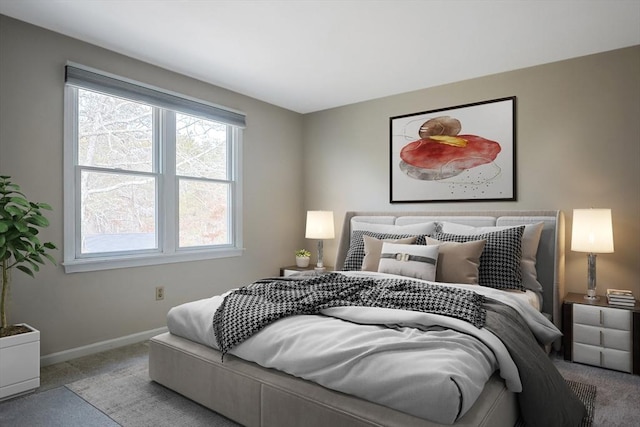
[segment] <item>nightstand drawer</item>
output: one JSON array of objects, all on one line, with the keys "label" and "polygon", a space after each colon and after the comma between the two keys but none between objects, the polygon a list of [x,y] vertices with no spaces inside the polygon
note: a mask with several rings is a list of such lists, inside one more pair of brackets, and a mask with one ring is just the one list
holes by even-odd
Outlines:
[{"label": "nightstand drawer", "polygon": [[574,324],[573,331],[574,342],[589,345],[620,350],[630,352],[631,350],[632,340],[631,331],[627,331],[614,329],[609,329],[592,326],[578,324]]},{"label": "nightstand drawer", "polygon": [[573,318],[574,324],[579,324],[595,326],[613,329],[617,329],[627,331],[631,331],[632,311],[604,307],[575,304],[573,308]]},{"label": "nightstand drawer", "polygon": [[632,363],[631,352],[610,349],[573,342],[573,361],[576,362],[632,373]]}]

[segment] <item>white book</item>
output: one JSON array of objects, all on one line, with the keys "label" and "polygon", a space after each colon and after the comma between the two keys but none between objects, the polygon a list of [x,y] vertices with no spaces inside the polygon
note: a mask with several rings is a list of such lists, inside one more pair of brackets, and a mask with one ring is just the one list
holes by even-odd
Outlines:
[{"label": "white book", "polygon": [[624,290],[608,289],[607,292],[607,296],[609,297],[613,297],[623,299],[628,299],[633,300],[635,299],[632,292],[628,290]]},{"label": "white book", "polygon": [[632,300],[636,299],[632,296],[634,295],[625,296],[617,295],[612,295],[610,294],[606,297],[621,300]]},{"label": "white book", "polygon": [[621,299],[609,298],[608,301],[610,302],[623,303],[627,303],[634,304],[635,302],[635,300],[629,299]]},{"label": "white book", "polygon": [[607,289],[607,293],[610,294],[617,294],[621,295],[632,294],[632,292],[631,290],[623,289]]},{"label": "white book", "polygon": [[608,305],[612,307],[635,307],[635,304],[631,303],[609,303]]},{"label": "white book", "polygon": [[633,307],[635,304],[635,300],[623,300],[611,298],[608,298],[608,303],[611,305],[615,305],[628,306]]},{"label": "white book", "polygon": [[608,295],[607,298],[611,300],[622,301],[635,301],[635,299],[633,297],[629,298],[625,297],[613,296]]}]

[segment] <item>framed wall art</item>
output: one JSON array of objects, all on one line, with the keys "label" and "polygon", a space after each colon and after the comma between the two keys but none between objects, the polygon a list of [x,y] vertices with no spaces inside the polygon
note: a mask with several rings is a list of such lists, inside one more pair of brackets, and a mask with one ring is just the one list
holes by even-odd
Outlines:
[{"label": "framed wall art", "polygon": [[516,150],[515,97],[510,97],[403,115],[390,118],[390,203],[470,201],[495,201],[516,200],[515,154]]}]

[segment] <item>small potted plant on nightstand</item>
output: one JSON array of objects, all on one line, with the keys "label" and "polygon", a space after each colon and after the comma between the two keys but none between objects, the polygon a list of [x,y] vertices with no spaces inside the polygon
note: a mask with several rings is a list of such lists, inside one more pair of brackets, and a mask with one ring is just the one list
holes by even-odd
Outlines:
[{"label": "small potted plant on nightstand", "polygon": [[47,252],[57,247],[51,242],[41,243],[37,236],[40,228],[45,228],[50,224],[41,212],[42,209],[51,210],[49,204],[29,202],[21,191],[19,186],[11,182],[9,176],[0,176],[0,258],[2,279],[0,290],[0,400],[35,389],[39,386],[40,354],[40,332],[26,324],[9,325],[7,321],[7,305],[12,270],[17,269],[33,277],[35,272],[39,272],[39,265],[45,264],[45,258],[55,264],[55,259]]},{"label": "small potted plant on nightstand", "polygon": [[305,249],[300,249],[295,252],[296,258],[296,264],[298,267],[305,268],[309,266],[310,259],[311,253]]}]

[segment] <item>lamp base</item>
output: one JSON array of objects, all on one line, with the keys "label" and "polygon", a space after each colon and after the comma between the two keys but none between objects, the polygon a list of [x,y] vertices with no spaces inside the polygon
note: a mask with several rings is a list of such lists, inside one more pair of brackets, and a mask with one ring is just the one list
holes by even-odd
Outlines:
[{"label": "lamp base", "polygon": [[326,271],[326,267],[315,267],[314,270],[320,272],[324,272]]},{"label": "lamp base", "polygon": [[587,293],[583,298],[591,302],[594,302],[600,299],[596,294],[596,254],[592,253],[588,253],[588,272]]}]

